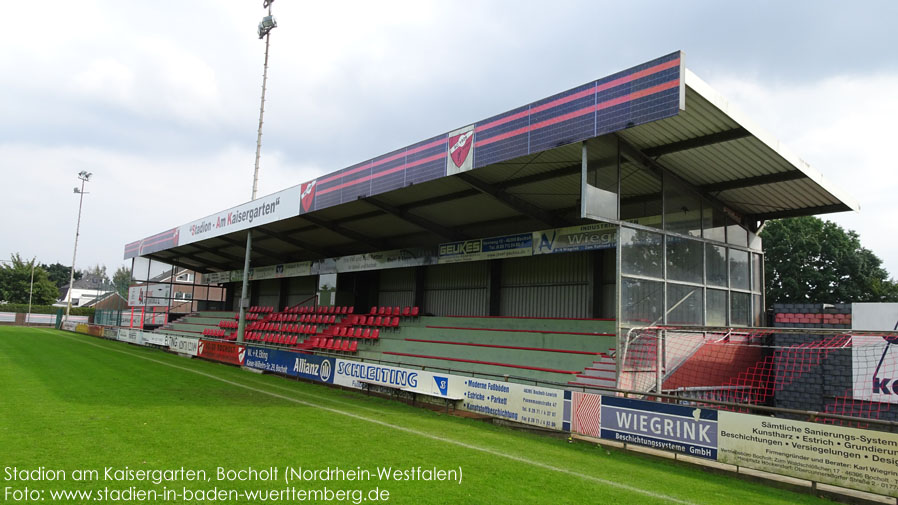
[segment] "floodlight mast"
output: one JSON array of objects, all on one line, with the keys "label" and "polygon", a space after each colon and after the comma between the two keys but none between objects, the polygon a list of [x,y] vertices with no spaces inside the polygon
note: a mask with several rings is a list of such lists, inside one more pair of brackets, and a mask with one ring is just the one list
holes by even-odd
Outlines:
[{"label": "floodlight mast", "polygon": [[72,265],[70,273],[70,279],[67,297],[66,311],[64,321],[68,321],[70,313],[71,306],[74,277],[78,240],[80,233],[80,222],[84,195],[87,194],[84,190],[85,183],[89,181],[92,173],[83,170],[77,175],[81,182],[81,189],[77,187],[73,188],[73,192],[80,195],[79,200],[79,208],[77,221],[74,247]]},{"label": "floodlight mast", "polygon": [[[263,8],[268,8],[268,15],[259,23],[257,32],[260,39],[265,38],[265,49],[261,98],[254,171],[251,200],[255,200],[257,196],[260,163],[262,132],[266,90],[270,40],[270,33],[273,28],[277,27],[277,23],[271,12],[271,5],[275,0],[263,0]],[[252,230],[248,229],[247,235],[241,291],[237,336],[238,343],[244,341],[246,321],[246,311],[249,307],[248,290],[250,259],[252,247]]]}]

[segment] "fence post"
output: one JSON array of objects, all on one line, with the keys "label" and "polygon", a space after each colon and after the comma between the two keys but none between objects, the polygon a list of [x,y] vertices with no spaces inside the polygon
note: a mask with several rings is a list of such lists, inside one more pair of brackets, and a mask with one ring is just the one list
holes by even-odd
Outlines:
[{"label": "fence post", "polygon": [[656,393],[662,393],[663,375],[663,347],[662,343],[664,338],[665,330],[658,330],[656,334]]}]

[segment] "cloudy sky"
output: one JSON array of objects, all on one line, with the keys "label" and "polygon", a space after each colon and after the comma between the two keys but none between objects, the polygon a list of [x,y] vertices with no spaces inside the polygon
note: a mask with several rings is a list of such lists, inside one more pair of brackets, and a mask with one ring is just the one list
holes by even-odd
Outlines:
[{"label": "cloudy sky", "polygon": [[[782,1],[730,2],[597,1],[317,2],[278,0],[273,8],[280,27],[273,31],[260,193],[267,194],[677,50],[684,50],[688,67],[862,205],[861,212],[825,216],[860,233],[863,244],[882,258],[893,277],[898,277],[898,177],[893,155],[898,109],[897,2]],[[264,43],[254,33],[263,12],[261,0],[48,1],[3,3],[0,7],[0,197],[4,205],[0,259],[16,252],[43,262],[70,264],[78,202],[72,190],[81,169],[95,173],[85,198],[77,267],[100,263],[113,271],[122,264],[124,244],[250,200]]]}]

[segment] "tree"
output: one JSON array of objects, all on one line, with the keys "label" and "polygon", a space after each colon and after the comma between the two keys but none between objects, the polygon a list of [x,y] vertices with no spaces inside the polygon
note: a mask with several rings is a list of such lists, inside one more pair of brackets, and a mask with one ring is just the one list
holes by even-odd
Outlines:
[{"label": "tree", "polygon": [[[31,302],[35,305],[53,304],[59,298],[59,288],[50,280],[46,271],[42,268],[35,265],[35,260],[25,261],[17,253],[11,256],[10,262],[2,264],[0,268],[0,300],[10,303],[18,303],[27,304],[31,295]],[[34,274],[33,291],[31,282],[32,268]]]},{"label": "tree", "polygon": [[898,282],[893,280],[882,266],[882,260],[871,251],[863,247],[856,232],[844,229],[837,224],[814,217],[801,217],[767,222],[762,234],[765,256],[766,295],[768,304],[779,303],[840,303],[863,302],[898,302]]},{"label": "tree", "polygon": [[127,266],[123,265],[117,269],[112,279],[114,285],[116,290],[123,298],[127,299],[131,277],[131,271]]},{"label": "tree", "polygon": [[105,265],[95,264],[97,265],[92,266],[81,271],[82,277],[91,278],[96,278],[100,282],[105,284],[109,284],[109,278],[107,274],[107,269]]},{"label": "tree", "polygon": [[[42,264],[41,263],[40,268],[46,271],[51,282],[52,282],[60,289],[68,284],[69,282],[71,267],[63,265],[59,263],[55,263],[50,265]],[[75,280],[79,280],[81,277],[81,272],[76,271],[74,276]]]}]

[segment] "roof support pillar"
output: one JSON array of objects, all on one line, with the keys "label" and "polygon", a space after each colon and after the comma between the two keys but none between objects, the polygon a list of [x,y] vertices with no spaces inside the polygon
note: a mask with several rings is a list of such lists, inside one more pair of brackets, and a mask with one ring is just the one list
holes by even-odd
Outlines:
[{"label": "roof support pillar", "polygon": [[250,264],[250,260],[252,249],[252,229],[247,230],[247,236],[244,263],[239,312],[239,318],[237,334],[237,341],[240,343],[244,342],[244,335],[246,323],[246,311],[249,305],[248,294],[248,279]]}]

